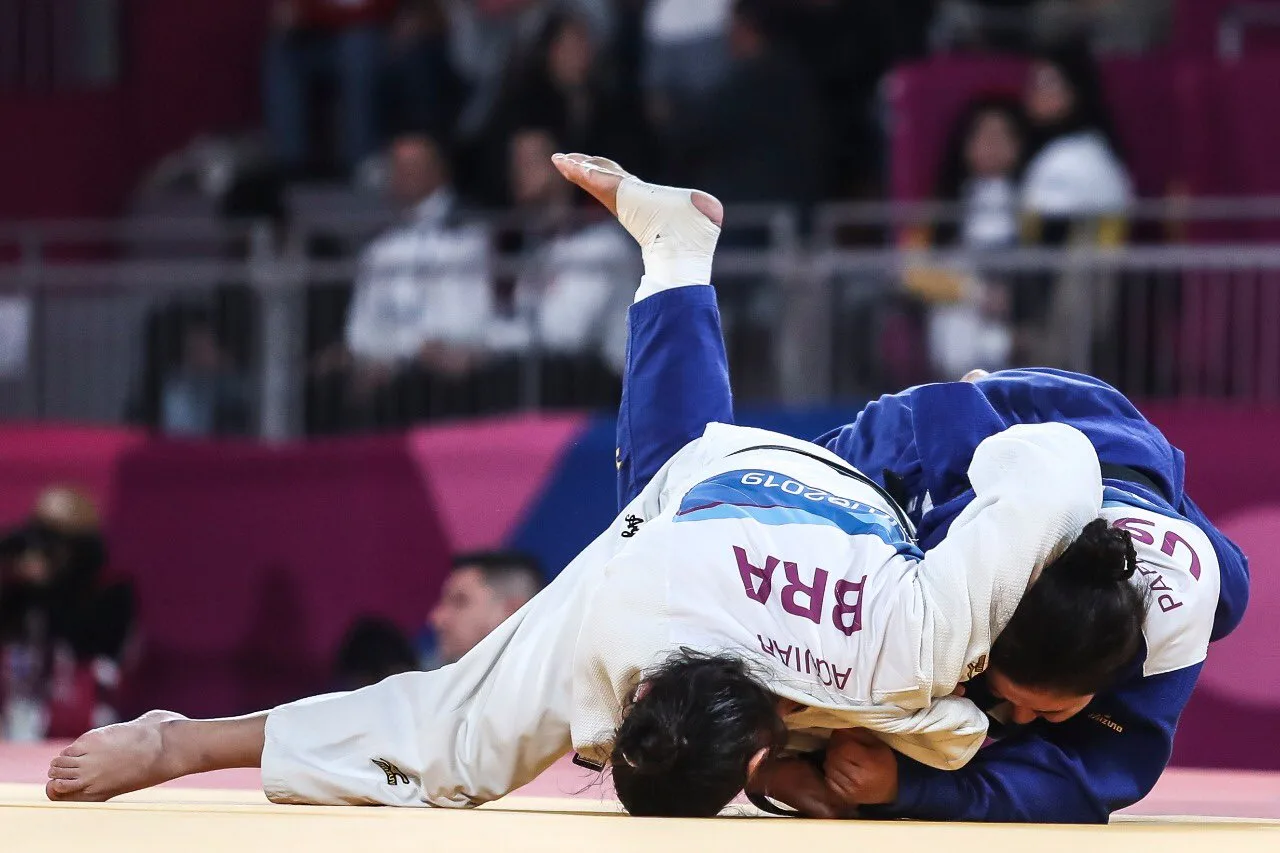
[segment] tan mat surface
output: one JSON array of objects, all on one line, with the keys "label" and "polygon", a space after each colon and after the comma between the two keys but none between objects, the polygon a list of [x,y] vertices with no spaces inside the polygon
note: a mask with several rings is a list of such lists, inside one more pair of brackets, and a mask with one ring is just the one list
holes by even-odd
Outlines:
[{"label": "tan mat surface", "polygon": [[1016,826],[953,824],[796,821],[772,818],[703,820],[633,819],[617,814],[617,803],[596,799],[515,798],[474,811],[271,806],[259,792],[173,789],[147,792],[102,805],[51,804],[36,785],[0,785],[0,846],[6,853],[92,851],[129,853],[269,850],[290,853],[377,851],[564,851],[586,846],[614,853],[672,853],[685,850],[775,853],[793,849],[889,850],[938,848],[949,853],[985,853],[1043,851],[1126,853],[1144,849],[1172,852],[1248,853],[1280,850],[1280,822],[1203,818],[1126,818],[1106,827]]}]

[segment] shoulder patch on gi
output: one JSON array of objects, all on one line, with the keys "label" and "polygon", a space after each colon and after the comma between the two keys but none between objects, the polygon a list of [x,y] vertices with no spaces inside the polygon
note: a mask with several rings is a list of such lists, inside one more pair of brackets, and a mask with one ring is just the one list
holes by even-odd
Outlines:
[{"label": "shoulder patch on gi", "polygon": [[898,553],[920,559],[923,554],[892,515],[879,508],[814,487],[781,473],[759,469],[755,470],[743,469],[723,473],[695,485],[685,494],[673,519],[676,523],[717,519],[746,518],[764,525],[809,524],[835,527],[850,535],[873,535],[894,548]]}]

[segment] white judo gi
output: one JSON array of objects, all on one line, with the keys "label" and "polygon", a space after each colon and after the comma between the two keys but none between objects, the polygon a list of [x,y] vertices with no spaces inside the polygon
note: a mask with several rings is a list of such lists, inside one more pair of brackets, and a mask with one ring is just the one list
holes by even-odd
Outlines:
[{"label": "white judo gi", "polygon": [[[526,783],[571,749],[598,763],[606,762],[623,705],[644,673],[682,646],[709,653],[732,652],[751,662],[773,692],[805,706],[785,719],[797,745],[840,728],[867,727],[896,749],[933,767],[957,768],[969,760],[984,740],[987,717],[968,701],[951,695],[957,684],[983,671],[992,640],[1007,623],[1029,583],[1100,511],[1102,487],[1097,454],[1081,432],[1062,424],[1019,425],[982,442],[968,472],[977,497],[953,525],[946,541],[922,556],[893,507],[876,489],[821,460],[850,471],[838,457],[810,443],[762,430],[714,424],[669,461],[634,502],[543,591],[458,662],[436,671],[395,676],[369,688],[282,705],[268,714],[262,765],[264,789],[273,802],[468,807],[494,800]],[[777,444],[806,452],[758,448]]]}]

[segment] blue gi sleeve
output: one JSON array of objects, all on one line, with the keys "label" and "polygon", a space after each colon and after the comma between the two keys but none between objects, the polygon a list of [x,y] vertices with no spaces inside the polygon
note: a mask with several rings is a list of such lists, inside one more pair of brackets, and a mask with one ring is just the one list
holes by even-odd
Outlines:
[{"label": "blue gi sleeve", "polygon": [[948,772],[935,770],[899,755],[899,794],[895,804],[864,808],[863,816],[987,822],[1106,823],[1111,813],[1133,804],[1150,792],[1170,758],[1177,721],[1191,694],[1203,665],[1132,681],[1120,689],[1099,697],[1083,712],[1065,723],[1051,724],[1040,721],[1019,734],[984,748],[962,769]]},{"label": "blue gi sleeve", "polygon": [[629,312],[629,334],[623,388],[617,427],[617,479],[619,508],[625,507],[676,452],[703,433],[710,422],[733,423],[733,408],[728,366],[714,288],[697,285],[674,288],[654,294],[632,305]]},{"label": "blue gi sleeve", "polygon": [[1205,533],[1212,543],[1219,561],[1220,589],[1213,630],[1209,641],[1215,642],[1230,634],[1238,626],[1246,611],[1250,593],[1250,579],[1248,559],[1241,549],[1212,523],[1188,495],[1184,495],[1178,510],[1185,518]]},{"label": "blue gi sleeve", "polygon": [[[950,501],[969,491],[968,469],[978,445],[1012,425],[997,413],[973,383],[955,382],[920,386],[892,395],[886,395],[866,406],[853,423],[827,433],[814,440],[886,487],[886,472],[891,472],[900,482],[906,507],[913,522],[919,526],[925,513],[924,497],[935,503]],[[921,542],[925,542],[925,528],[919,529]]]}]

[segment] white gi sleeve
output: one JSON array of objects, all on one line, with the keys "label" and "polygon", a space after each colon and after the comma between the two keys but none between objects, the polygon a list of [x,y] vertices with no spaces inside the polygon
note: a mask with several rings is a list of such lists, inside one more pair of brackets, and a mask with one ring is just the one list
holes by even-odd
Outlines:
[{"label": "white gi sleeve", "polygon": [[1102,496],[1101,472],[1095,449],[1081,431],[1063,424],[1016,425],[983,441],[975,452],[968,474],[977,497],[956,519],[944,541],[925,555],[919,567],[918,580],[923,598],[925,631],[921,662],[932,679],[934,697],[950,694],[958,683],[983,671],[992,641],[1007,624],[1030,582],[1100,513]]},{"label": "white gi sleeve", "polygon": [[987,716],[969,700],[954,695],[936,699],[928,708],[908,713],[888,706],[860,712],[864,726],[874,732],[880,740],[893,749],[925,765],[944,770],[954,770],[964,766],[977,752],[985,740],[988,727]]}]

